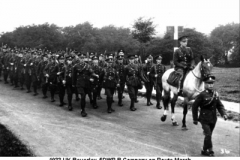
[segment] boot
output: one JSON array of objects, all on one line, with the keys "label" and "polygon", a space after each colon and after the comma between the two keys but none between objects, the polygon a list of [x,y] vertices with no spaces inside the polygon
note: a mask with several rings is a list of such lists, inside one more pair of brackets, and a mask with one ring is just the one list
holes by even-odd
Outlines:
[{"label": "boot", "polygon": [[123,106],[122,101],[122,100],[123,99],[119,98],[118,104],[121,108]]},{"label": "boot", "polygon": [[134,101],[135,103],[134,98],[132,101],[131,99],[131,103],[130,110],[133,111],[137,110],[134,106]]},{"label": "boot", "polygon": [[85,109],[82,109],[81,114],[82,117],[86,117],[87,116],[87,112],[86,114]]},{"label": "boot", "polygon": [[68,110],[71,111],[73,110],[71,109],[73,109],[71,105],[68,105]]},{"label": "boot", "polygon": [[107,97],[107,108],[108,106],[107,111],[108,113],[112,113],[111,105],[112,101],[111,99]]},{"label": "boot", "polygon": [[156,106],[157,109],[161,109],[162,107],[161,105],[160,107],[160,103],[157,103]]}]

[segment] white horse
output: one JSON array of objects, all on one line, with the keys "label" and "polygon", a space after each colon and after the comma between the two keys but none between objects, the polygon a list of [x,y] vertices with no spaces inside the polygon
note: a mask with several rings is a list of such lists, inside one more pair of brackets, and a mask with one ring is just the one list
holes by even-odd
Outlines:
[{"label": "white horse", "polygon": [[[188,104],[190,104],[190,101],[195,99],[198,94],[204,90],[204,87],[203,78],[207,77],[211,72],[213,66],[209,60],[210,59],[204,59],[201,55],[201,60],[194,69],[188,72],[184,81],[183,86],[183,99],[184,97],[183,106],[183,115],[182,124],[183,122],[182,128],[183,130],[187,130],[186,121],[186,115],[188,111]],[[178,124],[175,120],[175,116],[174,111],[175,105],[178,98],[178,90],[176,87],[172,86],[167,83],[167,80],[169,76],[174,70],[173,68],[168,70],[163,74],[162,79],[162,83],[163,91],[162,93],[163,97],[164,113],[162,117],[161,118],[162,121],[165,121],[167,117],[167,113],[169,102],[171,103],[172,122],[173,126],[178,126]]]}]

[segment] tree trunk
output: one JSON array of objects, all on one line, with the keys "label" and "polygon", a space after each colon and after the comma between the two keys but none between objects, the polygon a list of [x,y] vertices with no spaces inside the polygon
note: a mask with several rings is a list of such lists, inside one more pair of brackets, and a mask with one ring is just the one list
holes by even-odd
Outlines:
[{"label": "tree trunk", "polygon": [[228,51],[225,51],[224,57],[225,65],[228,65],[229,64],[228,57]]}]

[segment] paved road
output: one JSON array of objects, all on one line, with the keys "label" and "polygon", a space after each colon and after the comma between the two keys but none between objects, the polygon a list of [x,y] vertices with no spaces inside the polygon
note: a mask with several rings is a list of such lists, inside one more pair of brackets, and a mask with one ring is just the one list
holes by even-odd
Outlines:
[{"label": "paved road", "polygon": [[[96,110],[92,109],[87,102],[87,107],[88,117],[83,119],[80,115],[80,111],[79,102],[74,102],[74,110],[70,113],[66,107],[58,108],[58,102],[51,103],[49,99],[42,99],[40,95],[36,97],[19,90],[14,90],[9,85],[5,85],[0,81],[0,122],[8,127],[38,156],[131,156],[200,156],[200,150],[202,146],[203,137],[201,125],[196,126],[192,124],[192,116],[189,111],[187,118],[188,131],[182,131],[181,126],[175,127],[171,126],[170,116],[164,124],[159,120],[164,110],[158,110],[153,106],[146,106],[146,99],[139,97],[140,102],[136,105],[138,110],[134,112],[129,111],[129,98],[125,94],[124,107],[119,107],[114,105],[115,113],[109,114],[106,111],[106,106],[105,99],[98,101],[100,108]],[[217,156],[240,156],[239,149],[239,128],[239,124],[234,122],[226,121],[219,119],[213,137],[214,148]],[[176,108],[176,118],[181,124],[182,112],[182,108]]]}]

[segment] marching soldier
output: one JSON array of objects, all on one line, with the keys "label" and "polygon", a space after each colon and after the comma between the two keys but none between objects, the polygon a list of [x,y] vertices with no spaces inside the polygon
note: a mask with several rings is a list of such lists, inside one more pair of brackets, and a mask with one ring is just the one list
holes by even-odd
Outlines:
[{"label": "marching soldier", "polygon": [[[107,67],[107,63],[105,61],[104,56],[105,55],[101,54],[99,56],[99,64],[98,65],[102,68],[103,68]],[[97,99],[99,100],[103,98],[101,96],[102,84],[103,80],[103,76],[100,76],[99,79],[99,83],[100,85],[98,87],[98,95]]]},{"label": "marching soldier", "polygon": [[61,107],[66,104],[64,101],[65,91],[65,87],[66,81],[65,76],[66,72],[65,74],[66,65],[65,67],[64,62],[65,60],[63,55],[61,55],[58,57],[59,63],[58,65],[57,63],[57,84],[59,91],[59,96],[60,104],[59,106]]},{"label": "marching soldier", "polygon": [[147,106],[153,105],[150,100],[151,100],[152,92],[154,84],[151,75],[150,77],[150,72],[153,66],[153,58],[150,54],[147,58],[147,63],[143,65],[143,74],[145,75],[146,79],[144,83],[145,83],[146,92],[147,102]]},{"label": "marching soldier", "polygon": [[190,47],[187,47],[188,38],[187,36],[183,36],[178,39],[180,42],[180,47],[176,50],[175,51],[173,57],[173,61],[175,66],[175,70],[180,73],[182,74],[180,81],[179,80],[178,95],[182,95],[183,82],[187,73],[194,68],[194,55]]},{"label": "marching soldier", "polygon": [[120,107],[123,106],[122,100],[123,98],[123,94],[125,86],[126,81],[125,77],[126,78],[125,70],[124,59],[123,54],[119,54],[117,57],[117,61],[115,67],[117,71],[119,77],[120,83],[119,87],[117,87],[118,95],[118,104]]},{"label": "marching soldier", "polygon": [[156,65],[155,65],[151,68],[150,75],[153,79],[154,81],[154,85],[156,92],[156,100],[157,102],[156,107],[157,109],[161,109],[162,107],[161,108],[160,104],[162,93],[162,76],[165,71],[166,71],[166,67],[161,64],[162,60],[162,58],[159,54],[159,56],[156,56]]},{"label": "marching soldier", "polygon": [[31,66],[32,84],[33,84],[32,87],[33,85],[34,96],[38,95],[38,94],[37,90],[39,81],[38,72],[38,66],[40,61],[39,61],[38,57],[37,52],[34,52],[33,55],[32,68]]},{"label": "marching soldier", "polygon": [[57,65],[55,57],[56,58],[53,54],[50,59],[50,63],[46,66],[44,70],[45,74],[48,79],[50,92],[51,96],[51,102],[55,102],[54,96],[57,88]]},{"label": "marching soldier", "polygon": [[126,77],[126,83],[128,90],[129,96],[131,100],[130,110],[133,111],[137,110],[136,109],[134,106],[134,103],[137,102],[136,99],[137,95],[136,94],[138,93],[138,89],[142,88],[142,84],[141,82],[142,78],[140,74],[140,67],[139,65],[135,63],[135,56],[133,55],[129,55],[129,63],[126,67],[125,69]]},{"label": "marching soldier", "polygon": [[38,71],[39,76],[42,82],[42,91],[44,100],[46,97],[47,99],[47,92],[49,85],[49,76],[48,72],[45,71],[45,68],[48,64],[48,56],[47,54],[43,54],[43,61],[39,64]]},{"label": "marching soldier", "polygon": [[105,92],[107,97],[106,99],[107,105],[107,112],[110,113],[114,112],[116,110],[112,109],[113,97],[113,95],[116,89],[116,87],[120,87],[118,74],[116,69],[114,68],[113,59],[113,55],[111,54],[110,53],[107,59],[106,58],[107,64],[108,62],[106,69],[105,67],[104,71],[103,88],[105,88]]},{"label": "marching soldier", "polygon": [[[214,154],[212,142],[212,134],[216,124],[217,120],[217,110],[223,118],[226,120],[228,119],[225,109],[220,99],[219,98],[218,94],[213,88],[215,80],[215,76],[210,75],[210,76],[202,80],[205,82],[205,90],[198,95],[195,101],[192,106],[192,110],[193,122],[196,126],[198,124],[198,120],[201,124],[205,135],[202,153],[202,155],[210,156],[214,156]],[[198,112],[200,106],[200,114],[198,117]]]},{"label": "marching soldier", "polygon": [[82,108],[81,115],[82,117],[86,117],[87,115],[86,110],[85,112],[86,100],[86,94],[88,94],[90,92],[91,88],[90,78],[93,72],[91,68],[88,64],[84,62],[85,54],[81,53],[79,57],[79,63],[75,64],[75,65],[73,68],[72,85],[77,88],[79,93],[81,96],[81,110]]},{"label": "marching soldier", "polygon": [[[26,93],[30,93],[31,91],[32,78],[32,74],[33,60],[30,56],[26,64],[26,67],[25,80],[27,91]],[[35,58],[35,54],[33,57]],[[32,52],[33,54],[35,53],[33,52]]]},{"label": "marching soldier", "polygon": [[98,58],[97,56],[93,56],[92,59],[92,66],[93,74],[92,78],[93,80],[92,85],[91,89],[92,87],[93,97],[93,104],[92,104],[94,109],[97,109],[98,108],[97,103],[97,99],[99,88],[101,81],[100,83],[100,78],[103,77],[103,69],[97,64],[99,63]]},{"label": "marching soldier", "polygon": [[68,98],[67,96],[68,102],[68,110],[71,111],[72,111],[73,107],[72,109],[72,96],[75,91],[72,84],[72,75],[73,63],[72,65],[73,58],[70,56],[69,56],[65,59],[67,60],[67,64],[65,70],[65,75],[66,87]]}]

